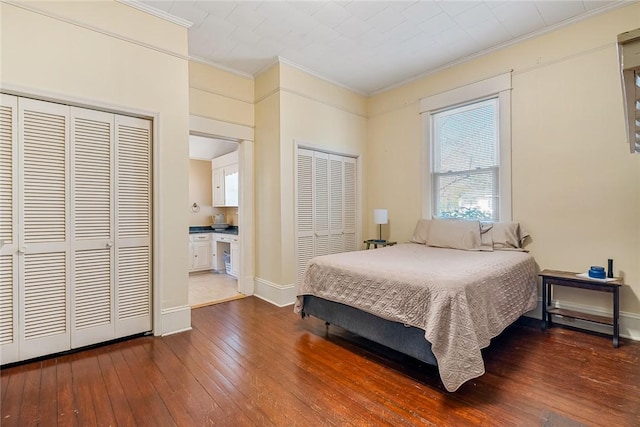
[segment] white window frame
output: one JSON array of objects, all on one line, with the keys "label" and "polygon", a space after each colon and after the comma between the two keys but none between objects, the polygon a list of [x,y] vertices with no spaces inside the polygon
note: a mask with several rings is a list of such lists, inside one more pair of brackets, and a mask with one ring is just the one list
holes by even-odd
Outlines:
[{"label": "white window frame", "polygon": [[512,221],[511,168],[511,72],[504,74],[421,99],[420,104],[420,111],[422,127],[422,166],[421,170],[422,178],[422,217],[429,219],[435,216],[432,192],[432,140],[431,121],[432,114],[443,110],[476,102],[495,97],[498,99],[499,156],[498,203],[497,218],[501,221]]}]

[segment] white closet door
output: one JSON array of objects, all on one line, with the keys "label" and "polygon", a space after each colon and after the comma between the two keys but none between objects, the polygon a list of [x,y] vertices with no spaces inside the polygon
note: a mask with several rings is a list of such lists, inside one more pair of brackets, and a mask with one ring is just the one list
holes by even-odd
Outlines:
[{"label": "white closet door", "polygon": [[343,169],[344,173],[343,186],[343,225],[344,251],[354,251],[358,249],[357,234],[357,181],[356,168],[357,164],[355,158],[345,157],[343,160]]},{"label": "white closet door", "polygon": [[330,218],[329,229],[329,249],[331,254],[344,252],[343,231],[343,199],[344,195],[343,188],[343,156],[329,155],[329,195],[330,205],[329,214]]},{"label": "white closet door", "polygon": [[116,338],[122,337],[151,330],[151,136],[151,121],[125,116],[116,116],[116,214],[115,231],[116,235],[115,248],[115,290]]},{"label": "white closet door", "polygon": [[19,258],[20,271],[19,284],[19,353],[22,360],[69,349],[70,338],[68,285],[70,281],[69,230],[70,226],[69,209],[68,153],[69,147],[69,108],[62,105],[21,98],[18,103],[21,131],[18,144],[20,201]]},{"label": "white closet door", "polygon": [[313,151],[304,149],[298,149],[297,156],[296,202],[296,246],[297,276],[296,283],[300,284],[308,262],[314,255],[313,198]]},{"label": "white closet door", "polygon": [[17,282],[18,278],[18,204],[17,143],[17,97],[0,94],[0,364],[12,363],[18,360],[18,320],[17,316],[18,298]]},{"label": "white closet door", "polygon": [[326,255],[330,253],[329,242],[329,224],[330,220],[329,213],[329,155],[321,152],[314,152],[313,172],[314,218],[314,233],[315,237],[314,252],[314,256]]},{"label": "white closet door", "polygon": [[114,307],[113,219],[114,181],[114,114],[78,108],[71,108],[71,178],[72,246],[71,269],[72,273],[71,318],[71,347],[75,348],[110,340],[115,337]]}]

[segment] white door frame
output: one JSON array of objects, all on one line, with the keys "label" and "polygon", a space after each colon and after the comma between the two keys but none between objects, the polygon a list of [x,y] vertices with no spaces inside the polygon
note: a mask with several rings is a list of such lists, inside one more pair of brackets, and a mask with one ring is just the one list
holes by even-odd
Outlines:
[{"label": "white door frame", "polygon": [[254,267],[255,251],[254,238],[255,232],[254,223],[254,129],[249,126],[234,124],[190,114],[190,133],[199,136],[215,138],[229,139],[239,143],[239,180],[240,194],[238,210],[239,214],[238,220],[240,253],[238,281],[238,291],[246,295],[254,295]]}]

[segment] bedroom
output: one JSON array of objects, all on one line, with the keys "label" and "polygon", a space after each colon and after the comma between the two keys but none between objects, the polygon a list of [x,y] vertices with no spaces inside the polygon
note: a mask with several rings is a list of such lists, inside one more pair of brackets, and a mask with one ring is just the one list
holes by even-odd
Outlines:
[{"label": "bedroom", "polygon": [[[362,237],[378,235],[370,214],[376,206],[389,209],[389,239],[407,241],[422,211],[420,154],[421,144],[418,99],[513,70],[513,217],[524,224],[533,237],[529,247],[541,267],[579,271],[612,257],[627,283],[622,293],[623,336],[640,337],[640,166],[638,156],[630,155],[624,141],[621,98],[614,42],[616,34],[640,27],[640,6],[635,3],[506,48],[368,98],[319,79],[283,62],[252,80],[186,60],[186,31],[120,3],[102,4],[102,20],[79,5],[42,4],[45,13],[2,2],[2,86],[6,89],[58,99],[84,100],[160,114],[158,165],[160,179],[156,244],[162,248],[156,263],[154,334],[161,335],[190,328],[191,319],[183,284],[187,276],[187,201],[189,115],[255,129],[255,261],[244,274],[255,283],[255,293],[280,305],[293,303],[295,270],[290,260],[294,252],[293,220],[292,143],[296,138],[335,151],[362,155]],[[585,292],[567,291],[558,295],[568,303],[596,311],[608,309],[603,299]],[[70,24],[68,20],[85,22],[85,27]],[[137,25],[122,26],[130,19]],[[328,121],[336,126],[321,126]]]}]

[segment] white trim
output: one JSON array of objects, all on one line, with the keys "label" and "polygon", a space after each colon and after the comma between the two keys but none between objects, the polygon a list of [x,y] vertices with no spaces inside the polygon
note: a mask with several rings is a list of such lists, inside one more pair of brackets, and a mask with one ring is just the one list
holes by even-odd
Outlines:
[{"label": "white trim", "polygon": [[294,304],[297,293],[297,289],[294,284],[286,285],[280,285],[257,277],[254,279],[255,287],[255,296],[279,307],[285,307]]},{"label": "white trim", "polygon": [[499,151],[500,155],[499,200],[499,221],[508,221],[512,219],[511,152],[511,104],[512,72],[507,72],[493,77],[420,99],[420,112],[422,125],[421,146],[421,180],[422,218],[431,218],[433,214],[432,197],[431,166],[431,114],[439,110],[461,104],[472,102],[498,94],[499,124]]},{"label": "white trim", "polygon": [[[326,148],[312,144],[296,138],[294,138],[294,145],[296,149],[305,149],[319,152],[331,155],[335,155],[357,159],[361,156],[357,153],[341,152],[335,151],[326,149]],[[296,157],[297,159],[297,153],[295,153]]]},{"label": "white trim", "polygon": [[144,12],[172,23],[176,24],[185,28],[189,28],[193,26],[193,22],[187,20],[183,18],[178,17],[167,12],[146,4],[138,2],[137,0],[114,0],[123,4]]},{"label": "white trim", "polygon": [[456,88],[420,99],[420,114],[430,112],[458,104],[468,103],[474,100],[490,96],[512,88],[511,81],[511,71],[505,73]]},{"label": "white trim", "polygon": [[161,335],[164,336],[191,330],[191,307],[187,305],[175,307],[163,309],[161,314],[162,318],[161,319],[162,329]]},{"label": "white trim", "polygon": [[202,136],[216,136],[217,138],[233,140],[235,143],[238,140],[247,140],[254,141],[254,128],[248,125],[238,124],[218,120],[194,115],[189,115],[189,124],[190,134]]},{"label": "white trim", "polygon": [[362,91],[348,86],[335,80],[329,78],[318,73],[293,62],[283,57],[278,56],[277,62],[285,64],[289,66],[319,79],[347,90],[362,96],[367,97],[368,93]]},{"label": "white trim", "polygon": [[255,247],[254,238],[255,234],[254,173],[254,129],[248,126],[235,124],[198,116],[190,115],[189,119],[190,125],[190,134],[230,140],[238,143],[240,196],[238,210],[238,219],[240,254],[238,281],[238,291],[246,295],[253,295],[254,291],[255,257]]},{"label": "white trim", "polygon": [[[620,336],[626,338],[636,341],[640,341],[640,315],[633,313],[621,311],[619,319]],[[612,331],[612,327],[578,319],[564,318],[553,315],[553,323],[574,327],[600,333],[611,335]],[[551,302],[554,307],[563,308],[580,312],[603,316],[611,316],[612,312],[601,308],[587,305],[575,304],[555,300]],[[539,298],[537,307],[533,310],[523,315],[535,319],[541,322],[542,314],[542,302]]]},{"label": "white trim", "polygon": [[255,76],[245,72],[240,71],[224,65],[218,63],[209,59],[200,57],[199,56],[189,55],[189,60],[207,65],[235,75],[253,80],[255,79]]},{"label": "white trim", "polygon": [[255,266],[255,209],[254,184],[255,180],[254,175],[255,170],[254,161],[254,142],[251,140],[242,140],[239,145],[239,186],[240,190],[239,199],[238,217],[239,235],[239,265],[238,272],[239,276],[238,285],[238,291],[246,295],[253,295],[255,290],[254,282]]}]

